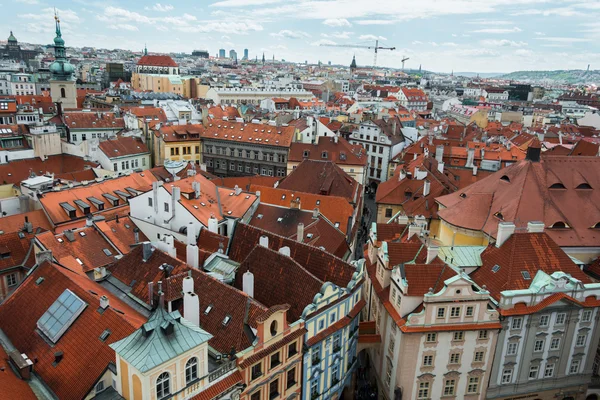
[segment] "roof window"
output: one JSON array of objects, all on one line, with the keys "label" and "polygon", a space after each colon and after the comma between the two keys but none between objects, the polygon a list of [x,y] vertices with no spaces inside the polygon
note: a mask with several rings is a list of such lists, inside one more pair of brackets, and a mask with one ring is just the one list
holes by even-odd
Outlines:
[{"label": "roof window", "polygon": [[565,222],[561,221],[558,221],[549,227],[552,229],[562,229],[569,228],[569,227]]},{"label": "roof window", "polygon": [[582,183],[575,188],[578,189],[587,190],[592,189],[591,185],[590,185],[587,183]]},{"label": "roof window", "polygon": [[83,311],[87,304],[67,288],[42,316],[37,322],[37,327],[52,343],[56,343],[60,338],[72,324],[75,320]]},{"label": "roof window", "polygon": [[224,326],[227,326],[231,320],[233,318],[229,315],[226,315],[222,322],[223,327]]},{"label": "roof window", "polygon": [[213,305],[211,304],[208,306],[207,307],[204,312],[205,315],[208,315],[213,308]]},{"label": "roof window", "polygon": [[555,183],[550,186],[549,189],[566,189],[566,188],[563,183],[558,182],[560,183]]},{"label": "roof window", "polygon": [[492,267],[492,271],[493,273],[497,273],[500,269],[500,266],[497,264]]},{"label": "roof window", "polygon": [[500,180],[502,180],[510,183],[510,178],[506,175],[502,175],[504,176],[501,176]]},{"label": "roof window", "polygon": [[524,280],[531,280],[531,276],[529,272],[527,271],[521,271],[521,273],[523,277]]}]

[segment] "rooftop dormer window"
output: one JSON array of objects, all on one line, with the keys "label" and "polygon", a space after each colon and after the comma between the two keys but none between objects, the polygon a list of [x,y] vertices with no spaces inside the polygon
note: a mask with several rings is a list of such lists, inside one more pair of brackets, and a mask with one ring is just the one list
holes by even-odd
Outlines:
[{"label": "rooftop dormer window", "polygon": [[582,183],[575,188],[577,189],[588,190],[592,189],[591,185],[590,185],[587,183]]},{"label": "rooftop dormer window", "polygon": [[566,188],[563,183],[557,182],[559,183],[555,183],[550,186],[549,189],[566,189]]},{"label": "rooftop dormer window", "polygon": [[570,227],[566,224],[567,223],[561,221],[558,221],[549,227],[552,229],[565,229]]}]

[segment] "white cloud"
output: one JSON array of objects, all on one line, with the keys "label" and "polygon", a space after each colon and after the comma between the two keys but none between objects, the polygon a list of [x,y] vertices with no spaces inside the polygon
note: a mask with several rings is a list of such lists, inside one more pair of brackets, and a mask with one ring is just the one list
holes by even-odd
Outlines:
[{"label": "white cloud", "polygon": [[151,9],[155,11],[164,12],[172,11],[174,8],[174,6],[169,4],[164,4],[164,5],[160,3],[156,3]]},{"label": "white cloud", "polygon": [[414,41],[413,40],[412,45],[419,45],[423,44],[423,42],[416,40],[418,41]]},{"label": "white cloud", "polygon": [[134,31],[138,31],[139,30],[137,26],[129,24],[115,24],[107,26],[109,29],[118,30]]},{"label": "white cloud", "polygon": [[[27,21],[35,21],[33,22],[28,22],[25,26],[26,30],[33,33],[52,33],[55,31],[54,8],[45,8],[38,14],[33,13],[19,14],[16,16]],[[57,10],[61,23],[61,28],[62,32],[71,34],[74,32],[73,25],[80,25],[81,20],[75,11],[58,9]]]},{"label": "white cloud", "polygon": [[336,32],[329,34],[325,33],[321,33],[321,36],[327,38],[346,39],[350,39],[350,38],[353,33],[354,32],[349,32],[343,31],[345,32]]},{"label": "white cloud", "polygon": [[477,20],[473,20],[468,22],[468,24],[484,25],[489,26],[513,25],[514,23],[512,21],[500,20],[495,20],[479,19]]},{"label": "white cloud", "polygon": [[523,57],[531,57],[533,54],[534,53],[530,50],[526,49],[518,49],[513,53],[516,55]]},{"label": "white cloud", "polygon": [[264,29],[261,24],[251,21],[199,21],[199,25],[184,25],[173,28],[180,31],[190,33],[199,33],[214,32],[230,34],[247,34],[250,32],[258,32]]},{"label": "white cloud", "polygon": [[427,43],[434,47],[438,47],[439,46],[437,42],[429,42]]},{"label": "white cloud", "polygon": [[388,39],[382,36],[378,36],[370,34],[367,35],[360,35],[358,39],[362,41],[371,40],[380,40],[384,41]]},{"label": "white cloud", "polygon": [[561,8],[545,9],[532,9],[522,10],[518,12],[511,14],[512,16],[535,15],[548,16],[571,17],[582,17],[589,16],[585,13],[580,11],[575,10],[570,7],[559,7]]},{"label": "white cloud", "polygon": [[221,36],[221,39],[225,40],[229,40],[232,38],[228,37],[230,36],[225,35]]},{"label": "white cloud", "polygon": [[252,6],[272,4],[281,2],[278,0],[224,0],[211,4],[210,7],[239,7]]},{"label": "white cloud", "polygon": [[521,32],[522,30],[518,27],[514,26],[516,27],[510,28],[485,28],[477,30],[471,31],[473,33],[480,33],[499,34],[512,33]]},{"label": "white cloud", "polygon": [[440,44],[441,46],[450,47],[457,47],[458,45],[457,43],[451,42],[444,42]]},{"label": "white cloud", "polygon": [[321,39],[310,44],[313,46],[330,45],[336,45],[337,43],[333,41],[325,39]]},{"label": "white cloud", "polygon": [[356,21],[357,24],[362,25],[388,25],[396,23],[398,21],[392,20],[384,20],[386,19],[376,20],[371,19],[367,20],[362,20]]},{"label": "white cloud", "polygon": [[498,39],[500,40],[492,39],[488,39],[486,40],[482,40],[480,43],[485,46],[492,47],[523,47],[529,45],[525,42],[521,41],[515,41],[504,39]]},{"label": "white cloud", "polygon": [[452,37],[456,37],[459,35],[456,34],[452,34]]},{"label": "white cloud", "polygon": [[545,36],[546,34],[542,32],[535,32],[534,34],[538,36]]},{"label": "white cloud", "polygon": [[347,19],[341,18],[334,18],[330,19],[323,20],[323,24],[328,26],[335,27],[349,27],[352,25]]},{"label": "white cloud", "polygon": [[30,5],[35,5],[39,4],[39,1],[37,0],[16,0],[17,3],[20,3]]},{"label": "white cloud", "polygon": [[294,39],[298,39],[310,37],[308,33],[300,31],[281,30],[277,33],[270,33],[271,36],[276,37]]},{"label": "white cloud", "polygon": [[584,38],[562,37],[538,37],[540,38],[536,38],[536,40],[546,41],[554,43],[574,43],[585,42],[589,42],[592,40],[588,38]]}]

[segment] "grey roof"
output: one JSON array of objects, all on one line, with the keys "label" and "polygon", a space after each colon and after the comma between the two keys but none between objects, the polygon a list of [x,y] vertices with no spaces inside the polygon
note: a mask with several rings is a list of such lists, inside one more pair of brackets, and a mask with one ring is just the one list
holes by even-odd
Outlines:
[{"label": "grey roof", "polygon": [[481,254],[488,246],[445,246],[439,248],[438,258],[450,265],[457,267],[477,267],[482,265]]},{"label": "grey roof", "polygon": [[[170,313],[159,307],[150,317],[147,323],[127,337],[110,345],[112,349],[130,364],[141,372],[146,372],[210,340],[212,335],[181,317],[179,310]],[[168,332],[172,326],[172,333]]]}]

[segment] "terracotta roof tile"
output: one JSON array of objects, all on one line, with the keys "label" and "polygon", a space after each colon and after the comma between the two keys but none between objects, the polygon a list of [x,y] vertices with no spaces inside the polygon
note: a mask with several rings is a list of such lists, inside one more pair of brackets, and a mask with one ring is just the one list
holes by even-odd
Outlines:
[{"label": "terracotta roof tile", "polygon": [[31,172],[39,176],[49,173],[54,173],[57,175],[79,171],[83,170],[87,167],[96,167],[100,164],[84,161],[82,158],[70,155],[62,154],[60,155],[54,155],[50,156],[44,161],[38,158],[18,160],[14,160],[9,163],[0,165],[0,180],[6,183],[19,184],[24,180],[30,177]]},{"label": "terracotta roof tile", "polygon": [[143,143],[141,139],[134,137],[129,137],[119,136],[114,139],[105,140],[100,142],[99,147],[100,149],[109,159],[114,158],[139,154],[148,153],[149,155],[149,148]]},{"label": "terracotta roof tile", "polygon": [[26,218],[32,225],[33,231],[40,227],[43,230],[48,230],[52,229],[51,225],[43,210],[36,210],[25,213],[8,216],[0,218],[0,231],[7,233],[23,231]]},{"label": "terracotta roof tile", "polygon": [[2,395],[11,400],[37,400],[37,396],[33,392],[31,388],[26,381],[19,378],[9,363],[9,359],[8,355],[4,350],[2,346],[0,346],[0,386],[2,389]]},{"label": "terracotta roof tile", "polygon": [[219,381],[209,387],[205,390],[199,393],[189,400],[211,400],[217,398],[221,394],[232,387],[243,382],[243,377],[239,371],[235,371],[234,373]]},{"label": "terracotta roof tile", "polygon": [[95,222],[96,227],[101,233],[107,237],[108,241],[114,245],[122,254],[130,253],[132,245],[136,244],[134,230],[138,229],[138,243],[144,242],[148,238],[136,226],[131,220],[129,216],[121,218]]},{"label": "terracotta roof tile", "polygon": [[332,161],[339,165],[357,165],[366,167],[368,162],[368,158],[366,153],[362,146],[357,145],[353,145],[343,138],[338,138],[337,143],[334,138],[326,137],[321,137],[317,144],[303,143],[296,142],[291,144],[289,154],[289,162],[301,162],[306,159],[315,160],[325,160]]},{"label": "terracotta roof tile", "polygon": [[169,67],[177,67],[178,65],[170,56],[166,55],[144,55],[138,60],[137,65],[146,66]]},{"label": "terracotta roof tile", "polygon": [[120,130],[125,128],[124,119],[116,117],[115,112],[105,112],[107,111],[97,112],[84,111],[82,112],[75,111],[73,112],[67,112],[63,114],[63,119],[64,123],[70,130],[79,129],[105,129]]}]

